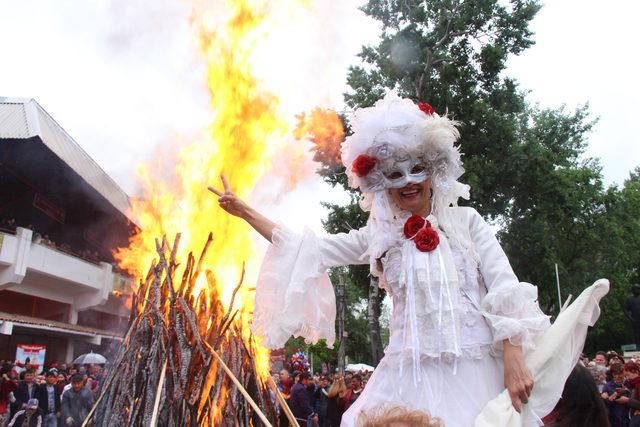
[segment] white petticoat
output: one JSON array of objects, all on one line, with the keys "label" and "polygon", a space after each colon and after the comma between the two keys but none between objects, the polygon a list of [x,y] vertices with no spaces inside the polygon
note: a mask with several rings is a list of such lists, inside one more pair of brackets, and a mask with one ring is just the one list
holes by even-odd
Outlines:
[{"label": "white petticoat", "polygon": [[[414,387],[412,369],[404,368],[401,376],[398,356],[385,356],[375,370],[361,395],[343,416],[341,427],[354,427],[360,411],[378,407],[383,404],[390,406],[399,406],[422,410],[442,420],[445,426],[472,426],[475,418],[486,404],[503,390],[503,370],[502,361],[487,353],[484,357],[478,359],[458,358],[457,363],[427,358],[421,361],[421,378],[427,378]],[[410,363],[405,362],[405,366],[409,367]]]}]

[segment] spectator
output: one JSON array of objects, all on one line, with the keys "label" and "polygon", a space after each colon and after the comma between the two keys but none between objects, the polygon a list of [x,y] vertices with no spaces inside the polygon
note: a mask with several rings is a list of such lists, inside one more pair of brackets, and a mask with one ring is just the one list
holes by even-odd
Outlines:
[{"label": "spectator", "polygon": [[29,399],[25,405],[25,408],[18,411],[12,419],[8,425],[8,427],[40,427],[42,424],[42,416],[39,408],[37,399],[33,398],[34,399]]},{"label": "spectator", "polygon": [[629,362],[624,365],[624,375],[627,380],[627,386],[630,391],[630,397],[623,396],[616,400],[617,403],[627,405],[630,409],[630,420],[629,427],[636,427],[640,426],[640,368],[635,362]]},{"label": "spectator", "polygon": [[612,427],[629,427],[629,410],[627,406],[615,401],[622,396],[628,396],[629,392],[624,383],[624,373],[623,366],[618,363],[611,364],[610,371],[612,376],[612,380],[608,382],[603,389],[602,396],[609,411],[609,420]]},{"label": "spectator", "polygon": [[329,379],[325,376],[321,376],[319,385],[316,390],[315,395],[315,411],[318,415],[320,427],[329,427],[329,421],[327,416],[328,394],[330,384]]},{"label": "spectator", "polygon": [[347,389],[341,398],[343,402],[344,411],[348,410],[348,409],[357,399],[360,395],[363,390],[362,387],[362,379],[360,375],[356,373],[351,379],[351,381]]},{"label": "spectator", "polygon": [[63,390],[66,384],[67,385],[68,384],[66,374],[65,372],[59,372],[58,375],[57,387],[59,391],[60,396],[61,395]]},{"label": "spectator", "polygon": [[309,396],[309,401],[316,414],[317,414],[316,407],[316,392],[317,386],[315,382],[315,379],[310,375],[310,376],[306,389]]},{"label": "spectator", "polygon": [[606,427],[610,426],[605,405],[599,394],[592,375],[587,369],[579,365],[576,365],[567,380],[560,400],[552,412],[543,419],[544,425],[550,427],[572,427],[576,426],[585,427]]},{"label": "spectator", "polygon": [[607,363],[606,353],[602,351],[599,351],[592,362],[590,362],[589,367],[592,373],[596,383],[596,386],[601,394],[607,381],[607,373],[608,373],[606,365]]},{"label": "spectator", "polygon": [[0,384],[0,426],[4,426],[8,423],[10,415],[10,397],[16,389],[18,385],[14,376],[13,380],[9,375],[15,375],[15,371],[12,371],[12,366],[5,362],[0,369],[1,373]]},{"label": "spectator", "polygon": [[612,356],[610,360],[609,365],[616,363],[623,365],[626,363],[623,357],[619,355],[615,354],[617,355]]},{"label": "spectator", "polygon": [[601,351],[597,352],[595,357],[594,360],[597,366],[606,366],[607,362],[607,357],[605,352],[604,351]]},{"label": "spectator", "polygon": [[343,412],[343,408],[340,402],[340,395],[346,391],[346,385],[343,377],[339,375],[335,375],[333,384],[332,384],[327,393],[327,413],[328,425],[331,427],[340,427]]},{"label": "spectator", "polygon": [[35,397],[35,392],[37,387],[34,381],[35,379],[35,371],[31,368],[29,368],[24,371],[24,380],[20,382],[17,388],[14,393],[16,401],[16,406],[18,410],[22,409],[26,409],[27,403],[29,400]]},{"label": "spectator", "polygon": [[54,368],[48,371],[46,378],[46,384],[41,386],[36,390],[37,398],[39,402],[39,406],[44,416],[44,427],[57,427],[61,416],[61,394],[60,390],[57,386],[58,378],[58,373]]},{"label": "spectator", "polygon": [[87,416],[93,405],[93,397],[90,391],[84,387],[84,377],[80,374],[75,374],[71,379],[71,388],[63,393],[61,406],[62,418],[63,424],[70,427],[76,427],[81,426],[84,420]]},{"label": "spectator", "polygon": [[290,406],[293,414],[296,419],[301,420],[307,423],[307,426],[317,425],[318,421],[318,417],[313,408],[310,401],[309,394],[307,390],[310,380],[310,373],[304,372],[299,374],[299,380],[292,388],[290,400]]}]

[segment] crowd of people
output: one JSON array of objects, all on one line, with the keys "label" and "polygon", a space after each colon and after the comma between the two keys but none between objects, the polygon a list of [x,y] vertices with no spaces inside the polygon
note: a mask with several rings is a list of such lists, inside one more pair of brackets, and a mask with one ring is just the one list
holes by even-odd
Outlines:
[{"label": "crowd of people", "polygon": [[[614,351],[605,352],[601,351],[596,353],[593,359],[583,356],[567,381],[563,396],[555,410],[543,420],[545,426],[566,426],[579,425],[589,426],[640,427],[640,359],[633,358],[626,360],[619,354]],[[346,372],[344,376],[337,374],[318,374],[313,375],[308,372],[296,372],[292,374],[284,368],[274,378],[281,394],[300,425],[312,427],[340,427],[342,414],[360,397],[371,375],[370,371]],[[289,425],[285,411],[280,408],[280,426]],[[405,420],[416,416],[416,414],[399,414]]]},{"label": "crowd of people", "polygon": [[601,397],[606,406],[611,427],[640,427],[640,359],[631,358],[627,361],[615,351],[604,352],[600,351],[595,356],[593,360],[582,358],[582,363],[592,374]]},{"label": "crowd of people", "polygon": [[95,399],[100,391],[105,374],[103,365],[71,365],[54,363],[45,367],[2,360],[0,364],[0,427],[21,427],[32,426],[41,427],[80,427],[90,411]]},{"label": "crowd of people", "polygon": [[[306,425],[322,427],[339,427],[341,422],[342,414],[358,399],[370,378],[371,372],[366,371],[354,372],[346,372],[344,376],[339,374],[322,374],[318,373],[314,375],[308,372],[296,372],[292,375],[288,370],[282,369],[275,379],[278,389],[285,400],[293,415],[302,426]],[[280,425],[285,426],[289,425],[285,411],[280,408]]]}]

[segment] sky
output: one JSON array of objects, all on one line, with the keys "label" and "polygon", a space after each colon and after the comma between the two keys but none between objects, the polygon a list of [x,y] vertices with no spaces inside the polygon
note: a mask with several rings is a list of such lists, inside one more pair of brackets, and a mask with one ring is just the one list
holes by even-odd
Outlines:
[{"label": "sky", "polygon": [[640,165],[640,138],[634,124],[640,114],[640,85],[637,78],[640,66],[640,59],[636,53],[640,34],[637,24],[637,17],[640,13],[640,2],[619,0],[614,0],[604,3],[592,0],[548,0],[532,23],[536,44],[521,55],[510,59],[507,73],[519,80],[521,88],[530,90],[528,98],[542,107],[556,108],[565,104],[569,110],[588,103],[593,117],[599,120],[590,136],[586,156],[600,158],[603,169],[604,180],[607,185],[616,184],[622,185],[631,170]]},{"label": "sky", "polygon": [[[150,159],[156,147],[185,143],[201,134],[209,119],[208,94],[204,81],[204,68],[189,21],[191,6],[186,0],[95,0],[87,3],[70,0],[0,0],[0,96],[35,98],[82,147],[130,194],[135,195],[138,189],[134,174],[137,163]],[[606,185],[621,184],[632,169],[640,164],[640,143],[633,124],[640,113],[640,88],[636,79],[639,61],[634,53],[638,33],[635,20],[640,10],[640,3],[616,0],[604,4],[591,0],[556,0],[547,2],[532,24],[537,44],[519,56],[509,60],[506,74],[516,78],[529,93],[528,98],[542,107],[558,107],[564,104],[570,109],[588,102],[593,116],[599,118],[586,155],[600,158]],[[379,27],[356,8],[362,0],[309,0],[306,11],[297,11],[296,19],[287,21],[288,9],[280,7],[279,14],[290,30],[277,33],[264,44],[268,47],[258,59],[260,76],[274,81],[270,89],[277,93],[286,93],[290,109],[319,105],[341,109],[347,66],[358,62],[356,56],[362,44],[374,42]],[[284,215],[292,204],[317,207],[319,200],[346,200],[311,175],[269,210],[275,216]],[[312,228],[318,229],[325,212],[319,207],[313,209]]]}]

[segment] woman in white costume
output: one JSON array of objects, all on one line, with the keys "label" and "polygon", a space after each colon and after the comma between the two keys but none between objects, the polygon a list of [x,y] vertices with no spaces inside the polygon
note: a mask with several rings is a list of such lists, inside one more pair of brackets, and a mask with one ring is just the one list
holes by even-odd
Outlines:
[{"label": "woman in white costume", "polygon": [[390,341],[380,362],[361,396],[343,416],[342,426],[354,426],[361,411],[386,405],[423,411],[441,419],[445,426],[471,426],[483,407],[506,388],[516,411],[527,401],[533,386],[533,377],[526,365],[524,355],[535,347],[535,341],[550,325],[549,318],[541,312],[537,302],[537,287],[519,282],[491,229],[473,208],[457,207],[458,197],[469,198],[469,187],[456,181],[464,171],[455,142],[459,136],[455,122],[437,114],[426,104],[417,105],[390,92],[372,107],[357,110],[350,121],[354,133],[342,144],[342,158],[351,185],[363,193],[362,208],[370,213],[366,227],[343,234],[316,237],[309,229],[300,235],[270,221],[234,195],[223,177],[224,191],[212,189],[219,197],[219,205],[231,214],[241,217],[272,243],[265,257],[257,285],[253,330],[272,348],[280,348],[291,335],[302,336],[312,342],[324,337],[330,346],[334,343],[335,298],[326,270],[331,267],[352,264],[369,264],[371,272],[391,297],[393,306],[390,322]]}]

